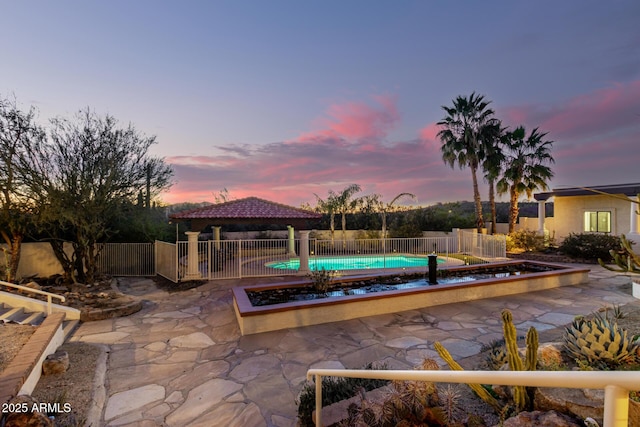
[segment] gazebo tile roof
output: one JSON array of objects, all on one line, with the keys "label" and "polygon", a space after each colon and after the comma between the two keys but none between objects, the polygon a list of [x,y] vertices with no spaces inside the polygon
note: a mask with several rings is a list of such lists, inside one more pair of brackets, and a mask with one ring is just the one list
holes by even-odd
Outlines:
[{"label": "gazebo tile roof", "polygon": [[212,205],[171,215],[170,218],[177,220],[224,218],[225,219],[304,219],[315,220],[321,218],[322,215],[317,213],[254,197],[245,198]]}]

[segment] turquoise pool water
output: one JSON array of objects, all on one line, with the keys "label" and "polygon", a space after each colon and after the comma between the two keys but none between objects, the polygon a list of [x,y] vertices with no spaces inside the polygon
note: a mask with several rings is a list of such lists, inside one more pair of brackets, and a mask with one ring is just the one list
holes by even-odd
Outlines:
[{"label": "turquoise pool water", "polygon": [[[394,268],[402,268],[427,267],[429,259],[425,256],[409,256],[397,255],[395,256],[372,256],[350,257],[346,256],[342,257],[331,257],[309,258],[309,268],[313,270],[352,270],[371,269]],[[266,263],[265,266],[276,269],[298,270],[300,265],[299,259],[292,259],[287,261]],[[438,257],[437,263],[445,263],[444,259]]]}]

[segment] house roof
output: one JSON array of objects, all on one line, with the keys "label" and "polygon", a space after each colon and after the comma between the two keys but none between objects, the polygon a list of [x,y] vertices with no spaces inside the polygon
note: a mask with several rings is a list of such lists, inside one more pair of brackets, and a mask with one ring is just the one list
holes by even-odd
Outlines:
[{"label": "house roof", "polygon": [[534,194],[534,198],[540,201],[547,200],[551,197],[562,196],[582,196],[607,194],[622,195],[634,197],[640,194],[640,183],[630,183],[628,184],[604,185],[600,186],[584,187],[577,187],[554,189],[553,191]]},{"label": "house roof", "polygon": [[317,213],[254,197],[245,198],[207,206],[170,215],[170,219],[178,222],[183,221],[191,221],[191,229],[202,229],[209,225],[238,224],[283,224],[303,227],[307,225],[309,221],[317,221],[323,216]]}]

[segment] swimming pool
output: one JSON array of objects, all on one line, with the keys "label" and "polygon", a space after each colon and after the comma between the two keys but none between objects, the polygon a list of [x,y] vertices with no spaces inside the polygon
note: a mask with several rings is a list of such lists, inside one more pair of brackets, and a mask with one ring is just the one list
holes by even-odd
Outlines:
[{"label": "swimming pool", "polygon": [[[390,255],[392,256],[355,256],[333,257],[318,257],[309,259],[309,268],[312,270],[360,270],[373,269],[396,268],[404,268],[427,267],[428,263],[428,257],[424,256]],[[264,266],[276,269],[291,270],[298,270],[300,266],[300,259],[291,259],[287,261],[268,262]],[[445,259],[439,257],[436,261],[440,264],[445,263]]]}]

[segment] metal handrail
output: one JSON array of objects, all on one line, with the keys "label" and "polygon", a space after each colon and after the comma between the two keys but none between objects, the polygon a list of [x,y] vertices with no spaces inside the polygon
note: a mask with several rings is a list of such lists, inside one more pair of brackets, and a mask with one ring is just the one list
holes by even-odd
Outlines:
[{"label": "metal handrail", "polygon": [[15,288],[20,290],[34,293],[47,296],[47,314],[52,314],[52,298],[57,298],[62,302],[66,302],[66,297],[56,294],[27,287],[26,286],[18,285],[3,281],[0,281],[0,285],[3,285],[9,287]]},{"label": "metal handrail", "polygon": [[637,389],[640,383],[640,371],[495,371],[448,371],[426,370],[370,370],[310,369],[307,373],[307,380],[314,378],[316,391],[316,426],[321,426],[322,398],[322,376],[393,380],[404,380],[457,383],[496,384],[494,385],[546,387],[604,389],[604,410],[603,427],[626,427],[628,423],[629,392]]}]

